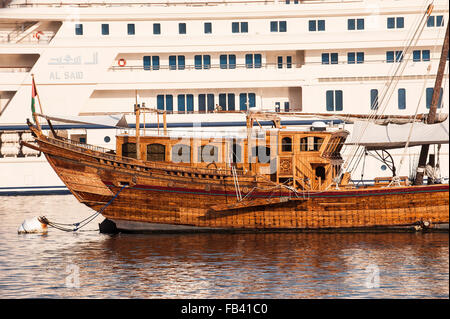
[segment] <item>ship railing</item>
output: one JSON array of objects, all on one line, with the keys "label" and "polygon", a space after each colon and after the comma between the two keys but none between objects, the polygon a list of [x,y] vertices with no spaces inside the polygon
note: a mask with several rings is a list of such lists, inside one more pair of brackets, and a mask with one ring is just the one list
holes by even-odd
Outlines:
[{"label": "ship railing", "polygon": [[[109,149],[98,146],[78,142],[62,137],[55,138],[51,137],[46,137],[50,143],[69,149],[80,152],[91,151],[93,156],[114,162],[125,163],[135,167],[150,168],[148,167],[169,171],[190,171],[192,168],[188,166],[179,166],[168,163],[145,162],[145,164],[133,158],[124,157],[113,154],[114,150]],[[198,172],[195,174],[208,175],[231,175],[231,169],[195,168]],[[236,170],[237,175],[245,175],[244,169]]]},{"label": "ship railing", "polygon": [[137,2],[136,0],[128,1],[79,1],[74,0],[64,1],[42,1],[25,0],[21,1],[13,1],[6,6],[11,7],[61,7],[66,6],[77,7],[122,7],[126,6],[133,7],[149,7],[160,6],[165,7],[184,6],[188,7],[209,6],[247,5],[288,5],[292,6],[297,5],[324,3],[342,3],[361,2],[364,0],[250,0],[246,1],[238,0],[219,0],[209,1],[199,0],[197,1],[193,0],[163,1],[159,0],[155,1]]}]

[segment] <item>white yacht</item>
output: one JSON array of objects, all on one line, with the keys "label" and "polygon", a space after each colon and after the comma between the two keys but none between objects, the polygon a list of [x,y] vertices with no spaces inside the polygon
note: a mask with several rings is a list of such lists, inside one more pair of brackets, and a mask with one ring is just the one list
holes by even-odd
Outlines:
[{"label": "white yacht", "polygon": [[[166,111],[170,130],[242,130],[245,126],[245,111],[252,110],[297,114],[282,117],[282,125],[309,125],[320,120],[329,126],[342,126],[351,131],[352,125],[340,119],[325,116],[350,114],[367,115],[380,111],[386,116],[405,117],[428,112],[449,15],[448,0],[273,0],[212,0],[125,1],[65,0],[0,1],[0,127],[0,195],[68,192],[42,154],[20,146],[20,141],[32,140],[25,121],[31,117],[31,86],[33,73],[38,92],[37,112],[65,117],[89,117],[132,112],[135,104]],[[380,153],[366,152],[361,156],[357,183],[372,183],[374,175],[392,176],[393,164],[406,157],[396,174],[407,176],[414,175],[420,147],[412,147],[405,153],[403,149]],[[100,125],[76,123],[68,124],[56,123],[55,127],[61,135],[77,141],[115,149],[116,128]],[[448,181],[448,145],[430,147],[431,160],[439,164],[441,178]],[[445,116],[449,112],[448,65],[447,61],[438,112]],[[154,129],[158,127],[156,115],[143,120],[144,127]],[[324,114],[319,118],[300,116],[313,113]]]}]

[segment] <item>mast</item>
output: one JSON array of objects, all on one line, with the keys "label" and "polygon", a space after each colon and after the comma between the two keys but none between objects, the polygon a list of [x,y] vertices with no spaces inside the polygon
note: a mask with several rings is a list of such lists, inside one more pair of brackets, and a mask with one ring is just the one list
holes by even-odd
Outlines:
[{"label": "mast", "polygon": [[138,105],[137,90],[135,92],[135,106],[136,124],[135,128],[136,132],[136,159],[139,160],[140,160],[140,116],[140,106]]},{"label": "mast", "polygon": [[[427,119],[427,124],[431,124],[435,123],[437,106],[439,100],[442,82],[443,77],[449,48],[449,26],[447,22],[447,27],[441,54],[434,88],[429,113]],[[421,148],[416,176],[414,183],[414,185],[422,185],[429,148],[430,144],[424,144]]]}]

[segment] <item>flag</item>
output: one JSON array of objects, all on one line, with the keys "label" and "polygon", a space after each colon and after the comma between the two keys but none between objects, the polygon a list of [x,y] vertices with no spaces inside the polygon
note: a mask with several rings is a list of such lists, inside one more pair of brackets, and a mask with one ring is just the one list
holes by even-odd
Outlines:
[{"label": "flag", "polygon": [[32,91],[31,108],[32,113],[33,115],[36,111],[35,110],[35,98],[37,94],[36,85],[35,87],[34,76],[32,79]]}]

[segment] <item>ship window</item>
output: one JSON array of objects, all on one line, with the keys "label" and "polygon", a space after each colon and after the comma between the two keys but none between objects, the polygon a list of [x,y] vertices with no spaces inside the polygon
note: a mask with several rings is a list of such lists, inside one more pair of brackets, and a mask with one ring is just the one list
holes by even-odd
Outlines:
[{"label": "ship window", "polygon": [[83,35],[83,25],[81,24],[75,24],[75,34],[78,35]]},{"label": "ship window", "polygon": [[184,55],[180,55],[178,56],[169,56],[169,69],[172,70],[176,70],[176,69],[180,70],[184,70],[185,68],[185,57]]},{"label": "ship window", "polygon": [[223,69],[235,69],[236,67],[236,56],[233,54],[229,54],[231,55],[220,55],[220,68]]},{"label": "ship window", "polygon": [[153,26],[153,34],[157,35],[161,34],[161,27],[160,23],[154,23]]},{"label": "ship window", "polygon": [[159,70],[159,56],[143,56],[143,64],[144,70]]},{"label": "ship window", "polygon": [[370,108],[371,110],[375,110],[378,109],[378,90],[376,89],[371,89],[370,92],[370,97],[371,101]]},{"label": "ship window", "polygon": [[273,32],[286,32],[287,30],[287,22],[285,21],[271,21],[270,24],[270,31]]},{"label": "ship window", "polygon": [[109,35],[109,24],[103,24],[102,23],[101,28],[102,35]]},{"label": "ship window", "polygon": [[151,144],[147,145],[147,160],[150,161],[165,161],[165,146],[161,144],[153,143],[155,144]]},{"label": "ship window", "polygon": [[136,158],[136,144],[134,143],[123,143],[122,146],[122,156],[125,157]]},{"label": "ship window", "polygon": [[348,19],[348,30],[364,30],[364,19],[360,18],[361,19]]},{"label": "ship window", "polygon": [[179,34],[186,34],[186,23],[179,23]]},{"label": "ship window", "polygon": [[225,94],[226,93],[223,93],[219,94],[219,106],[220,106],[222,110],[226,111],[226,110],[230,111],[234,111],[235,109],[235,94],[231,93]]},{"label": "ship window", "polygon": [[255,158],[256,156],[258,164],[259,163],[261,163],[265,164],[270,162],[270,158],[271,154],[270,149],[269,147],[261,146],[256,146],[252,148],[252,157]]},{"label": "ship window", "polygon": [[325,31],[325,20],[309,20],[308,27],[309,27],[309,31]]},{"label": "ship window", "polygon": [[189,145],[181,144],[177,144],[172,147],[172,162],[177,163],[190,163],[191,159],[191,148]]},{"label": "ship window", "polygon": [[135,33],[135,24],[127,24],[127,31],[128,35],[134,35]]},{"label": "ship window", "polygon": [[338,53],[323,53],[322,56],[322,64],[338,64]]},{"label": "ship window", "polygon": [[319,151],[324,139],[319,137],[312,136],[308,136],[300,139],[300,151],[304,152],[307,151]]},{"label": "ship window", "polygon": [[211,65],[211,60],[210,55],[195,55],[194,57],[195,69],[210,69]]},{"label": "ship window", "polygon": [[198,161],[201,162],[211,163],[214,162],[218,162],[218,147],[211,145],[204,145],[199,147],[198,148]]},{"label": "ship window", "polygon": [[438,15],[440,16],[429,16],[428,20],[427,21],[427,27],[440,27],[444,25],[444,20],[442,15]]},{"label": "ship window", "polygon": [[400,88],[399,90],[398,88],[398,109],[406,109],[406,90],[404,88]]},{"label": "ship window", "polygon": [[403,58],[403,51],[387,51],[386,54],[386,62],[389,63],[397,62],[401,62]]},{"label": "ship window", "polygon": [[292,68],[292,56],[287,56],[286,59],[286,67],[288,68]]},{"label": "ship window", "polygon": [[240,105],[240,110],[243,111],[247,110],[249,106],[250,107],[255,107],[256,105],[256,97],[255,93],[242,93],[239,95]]},{"label": "ship window", "polygon": [[348,64],[356,64],[354,63],[360,64],[364,63],[364,52],[348,52],[347,56],[348,58]]},{"label": "ship window", "polygon": [[292,138],[290,137],[286,137],[282,138],[282,152],[292,152]]},{"label": "ship window", "polygon": [[205,22],[204,25],[204,33],[207,34],[211,34],[212,32],[212,23],[210,22]]},{"label": "ship window", "polygon": [[246,64],[246,68],[261,68],[262,64],[262,55],[260,54],[246,54],[245,58]]},{"label": "ship window", "polygon": [[172,112],[173,110],[173,96],[171,95],[157,95],[157,109],[160,110],[165,110],[168,112]]},{"label": "ship window", "polygon": [[387,20],[387,28],[390,29],[400,28],[404,28],[404,17],[388,17]]},{"label": "ship window", "polygon": [[342,90],[330,90],[326,91],[326,110],[329,111],[342,111],[343,109],[343,94]]},{"label": "ship window", "polygon": [[232,22],[232,33],[248,33],[248,22]]},{"label": "ship window", "polygon": [[[427,88],[426,91],[426,108],[429,109],[431,105],[433,92],[434,92],[434,88]],[[439,99],[438,103],[437,108],[441,108],[442,106],[442,100],[443,90],[441,87],[440,92]]]}]

